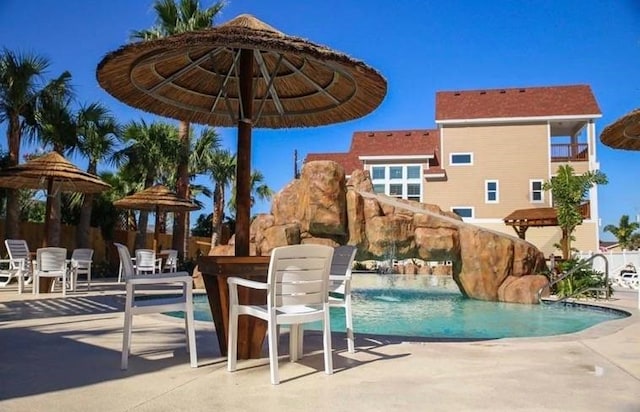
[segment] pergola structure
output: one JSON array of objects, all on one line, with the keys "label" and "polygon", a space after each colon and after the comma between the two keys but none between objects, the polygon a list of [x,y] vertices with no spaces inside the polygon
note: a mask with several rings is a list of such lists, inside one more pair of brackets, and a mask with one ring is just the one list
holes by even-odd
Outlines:
[{"label": "pergola structure", "polygon": [[533,227],[558,226],[557,213],[555,208],[549,207],[541,208],[520,209],[516,210],[503,219],[506,225],[513,227],[520,239],[525,239],[525,234],[528,228]]},{"label": "pergola structure", "polygon": [[[520,239],[525,239],[525,233],[529,227],[559,226],[556,209],[552,207],[545,207],[539,208],[520,209],[516,210],[503,219],[506,225],[513,227]],[[580,212],[583,219],[588,219],[590,216],[590,203],[585,201],[580,207]]]}]

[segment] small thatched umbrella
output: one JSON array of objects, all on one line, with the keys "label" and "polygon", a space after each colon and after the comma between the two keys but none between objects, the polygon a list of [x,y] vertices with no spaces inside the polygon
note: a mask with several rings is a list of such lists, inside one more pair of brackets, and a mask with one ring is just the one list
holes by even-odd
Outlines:
[{"label": "small thatched umbrella", "polygon": [[600,136],[602,143],[615,149],[634,150],[640,150],[640,109],[635,109],[606,127],[602,132]]},{"label": "small thatched umbrella", "polygon": [[224,24],[205,30],[184,33],[155,40],[126,45],[106,56],[98,65],[97,76],[99,84],[113,96],[130,105],[153,113],[185,121],[218,126],[238,126],[237,174],[236,257],[249,255],[251,127],[278,128],[301,127],[325,125],[359,118],[373,111],[381,102],[387,91],[386,81],[379,73],[367,65],[344,54],[297,37],[287,35],[249,15],[241,15]]},{"label": "small thatched umbrella", "polygon": [[96,176],[82,171],[68,161],[57,152],[50,152],[19,165],[0,170],[0,187],[4,187],[16,189],[47,189],[47,197],[45,213],[44,237],[43,244],[44,248],[48,245],[49,223],[51,212],[51,197],[58,191],[67,192],[98,193],[109,189],[110,185],[106,183]]},{"label": "small thatched umbrella", "polygon": [[159,244],[160,226],[160,214],[163,212],[179,212],[196,210],[200,208],[190,201],[179,197],[165,186],[161,185],[156,185],[113,202],[114,206],[120,208],[150,211],[155,212],[155,225],[153,250],[157,250]]}]

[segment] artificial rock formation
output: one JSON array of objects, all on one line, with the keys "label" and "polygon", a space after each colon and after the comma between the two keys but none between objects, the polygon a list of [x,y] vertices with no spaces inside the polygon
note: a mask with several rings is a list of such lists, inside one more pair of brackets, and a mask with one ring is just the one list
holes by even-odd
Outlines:
[{"label": "artificial rock formation", "polygon": [[[314,161],[305,164],[300,178],[291,182],[273,198],[271,214],[261,214],[252,222],[250,239],[256,255],[266,255],[277,246],[304,243],[311,243],[331,245],[352,244],[358,247],[357,260],[387,259],[391,248],[396,259],[417,258],[429,261],[451,261],[454,279],[463,294],[472,298],[484,300],[526,303],[537,303],[537,291],[548,283],[546,277],[537,273],[541,272],[545,264],[544,256],[535,246],[521,239],[464,223],[455,213],[443,211],[435,205],[402,200],[374,194],[368,172],[354,170],[349,182],[345,182],[345,174],[340,165],[331,161]],[[233,245],[225,245],[213,249],[212,254],[224,255],[233,254]]]}]

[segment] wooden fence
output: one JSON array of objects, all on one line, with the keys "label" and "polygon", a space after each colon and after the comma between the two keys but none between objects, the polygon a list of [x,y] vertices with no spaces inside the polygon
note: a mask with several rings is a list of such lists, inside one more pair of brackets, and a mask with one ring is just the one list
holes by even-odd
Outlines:
[{"label": "wooden fence", "polygon": [[[118,260],[116,249],[112,244],[114,242],[122,243],[128,246],[130,250],[134,250],[136,232],[130,231],[115,230],[113,241],[105,241],[99,229],[91,227],[90,230],[90,239],[91,247],[94,251],[93,262],[117,262]],[[31,251],[34,251],[43,244],[44,232],[44,224],[40,223],[26,222],[21,222],[20,231],[20,238],[26,240]],[[187,259],[194,258],[200,255],[205,255],[209,252],[210,244],[210,238],[204,237],[196,237],[190,236],[188,242]],[[68,248],[69,254],[76,246],[76,226],[62,225],[60,247]],[[161,248],[171,248],[172,234],[160,234],[160,239],[159,243]],[[154,233],[147,233],[145,243],[145,247],[152,248]],[[0,235],[3,240],[5,239],[4,220],[0,220]],[[3,242],[0,248],[2,251],[2,256],[8,256]]]}]

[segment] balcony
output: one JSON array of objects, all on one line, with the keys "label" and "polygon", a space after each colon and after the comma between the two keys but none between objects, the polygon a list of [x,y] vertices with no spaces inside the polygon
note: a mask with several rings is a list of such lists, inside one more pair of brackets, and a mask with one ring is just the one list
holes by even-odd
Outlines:
[{"label": "balcony", "polygon": [[551,144],[551,162],[558,162],[581,161],[586,162],[589,158],[589,152],[587,143],[572,143],[570,144]]}]

